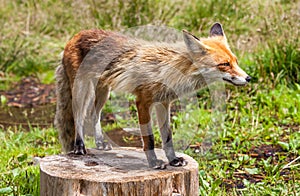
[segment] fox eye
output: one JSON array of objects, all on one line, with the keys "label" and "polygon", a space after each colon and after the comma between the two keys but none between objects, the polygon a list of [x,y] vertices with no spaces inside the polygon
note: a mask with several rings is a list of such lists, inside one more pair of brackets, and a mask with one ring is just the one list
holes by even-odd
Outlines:
[{"label": "fox eye", "polygon": [[228,62],[224,63],[222,63],[217,66],[230,66],[230,63]]}]

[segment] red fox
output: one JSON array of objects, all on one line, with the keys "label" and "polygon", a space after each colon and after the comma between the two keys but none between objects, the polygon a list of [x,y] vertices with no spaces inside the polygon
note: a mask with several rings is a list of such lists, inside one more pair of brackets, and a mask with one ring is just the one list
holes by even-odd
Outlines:
[{"label": "red fox", "polygon": [[151,110],[155,107],[164,150],[170,166],[183,166],[187,164],[183,158],[177,157],[173,148],[172,133],[170,126],[170,104],[179,97],[205,87],[213,82],[222,80],[237,86],[245,86],[252,78],[239,68],[236,56],[231,52],[221,24],[216,23],[211,27],[209,37],[205,38],[198,38],[183,29],[183,42],[171,44],[146,42],[113,32],[101,30],[84,30],[75,35],[65,46],[61,65],[56,69],[57,106],[55,124],[59,131],[60,141],[65,152],[73,151],[77,155],[87,154],[83,139],[84,125],[89,112],[92,116],[90,121],[95,134],[97,149],[111,149],[110,145],[104,141],[100,123],[100,114],[111,90],[131,93],[135,95],[143,147],[149,166],[158,169],[164,169],[167,165],[161,160],[157,159],[154,149],[154,138],[151,126]]}]

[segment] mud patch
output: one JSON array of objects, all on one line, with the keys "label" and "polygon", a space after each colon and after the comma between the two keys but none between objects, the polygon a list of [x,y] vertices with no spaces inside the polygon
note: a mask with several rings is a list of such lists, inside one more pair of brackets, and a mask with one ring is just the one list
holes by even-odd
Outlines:
[{"label": "mud patch", "polygon": [[[110,141],[112,141],[112,142],[114,146],[125,147],[142,147],[142,142],[139,133],[133,133],[123,130],[125,129],[120,128],[116,128],[105,133]],[[136,131],[138,131],[137,129]]]},{"label": "mud patch", "polygon": [[23,79],[19,82],[13,85],[10,91],[0,91],[0,96],[4,96],[6,99],[5,104],[10,107],[24,108],[40,106],[41,105],[49,104],[53,104],[56,102],[55,89],[55,85],[53,84],[42,84],[35,78],[29,77]]},{"label": "mud patch", "polygon": [[53,125],[53,121],[55,113],[55,105],[53,104],[49,104],[47,105],[37,106],[32,108],[28,107],[24,108],[14,107],[4,107],[6,106],[1,107],[0,112],[0,128],[4,130],[8,129],[21,130],[19,129],[26,130],[30,130],[30,128],[34,127],[45,128],[52,127]]}]

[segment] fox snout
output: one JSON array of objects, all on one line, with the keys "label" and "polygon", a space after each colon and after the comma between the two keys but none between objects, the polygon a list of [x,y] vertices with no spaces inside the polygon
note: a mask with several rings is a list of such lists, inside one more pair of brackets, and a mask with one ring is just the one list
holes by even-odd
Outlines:
[{"label": "fox snout", "polygon": [[249,76],[248,76],[244,79],[248,82],[252,81],[251,80],[251,77]]},{"label": "fox snout", "polygon": [[219,68],[222,73],[222,79],[227,82],[236,86],[243,86],[247,84],[251,81],[251,77],[242,69],[239,67],[237,63],[221,68],[219,65]]},{"label": "fox snout", "polygon": [[223,80],[236,86],[243,86],[250,82],[251,81],[251,77],[248,75],[244,77],[240,76],[233,76],[229,74],[225,73],[224,77],[223,75]]}]

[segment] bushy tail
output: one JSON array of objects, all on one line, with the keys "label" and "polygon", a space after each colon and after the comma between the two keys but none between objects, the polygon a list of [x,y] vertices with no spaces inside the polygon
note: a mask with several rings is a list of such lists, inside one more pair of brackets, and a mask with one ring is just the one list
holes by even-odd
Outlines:
[{"label": "bushy tail", "polygon": [[54,123],[59,132],[59,138],[62,145],[63,151],[66,152],[72,151],[74,149],[75,133],[74,119],[73,115],[72,106],[72,97],[70,83],[63,65],[61,64],[57,69],[55,74],[56,80],[56,88],[57,102],[55,119]]}]

